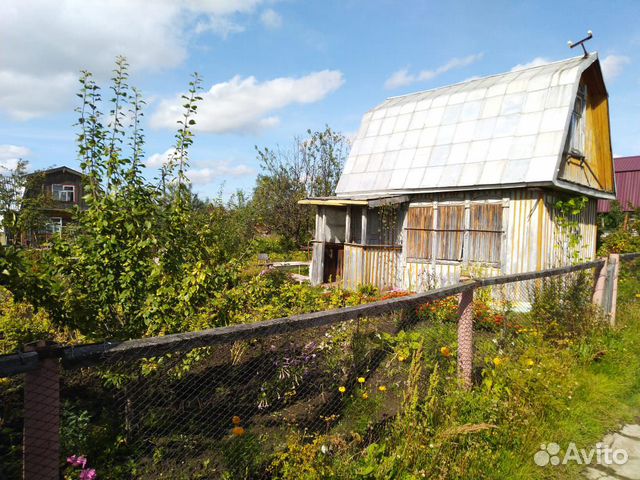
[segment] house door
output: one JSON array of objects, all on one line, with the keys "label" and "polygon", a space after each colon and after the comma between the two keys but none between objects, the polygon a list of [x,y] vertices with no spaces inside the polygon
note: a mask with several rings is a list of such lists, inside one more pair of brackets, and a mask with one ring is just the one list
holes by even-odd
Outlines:
[{"label": "house door", "polygon": [[343,271],[344,244],[325,244],[324,262],[323,283],[336,281],[338,277],[342,277]]}]

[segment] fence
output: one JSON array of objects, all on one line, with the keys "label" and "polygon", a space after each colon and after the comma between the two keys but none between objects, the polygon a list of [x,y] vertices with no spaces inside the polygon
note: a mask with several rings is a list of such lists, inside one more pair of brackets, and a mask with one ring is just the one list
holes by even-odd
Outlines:
[{"label": "fence", "polygon": [[[551,322],[558,308],[573,311],[571,328],[580,328],[592,300],[615,319],[616,278],[620,261],[616,255],[606,259],[564,268],[461,282],[457,285],[409,296],[391,293],[387,299],[364,305],[261,322],[139,340],[61,348],[43,344],[32,345],[23,353],[0,357],[3,419],[0,448],[0,478],[57,479],[68,455],[81,454],[87,459],[71,459],[79,468],[96,468],[102,478],[269,478],[286,451],[311,445],[322,453],[334,449],[362,449],[383,436],[408,400],[408,392],[417,387],[423,366],[435,367],[471,388],[487,357],[492,358],[509,335],[536,328],[536,322]],[[549,306],[545,296],[562,294],[561,301]],[[627,262],[640,254],[621,256]]]}]

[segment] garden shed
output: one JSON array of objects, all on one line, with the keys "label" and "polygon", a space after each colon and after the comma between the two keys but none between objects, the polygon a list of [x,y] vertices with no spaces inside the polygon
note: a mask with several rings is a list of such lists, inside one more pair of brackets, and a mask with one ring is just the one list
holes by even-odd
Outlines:
[{"label": "garden shed", "polygon": [[[301,203],[317,206],[311,277],[314,284],[340,280],[347,289],[370,283],[384,289],[422,290],[457,282],[462,274],[489,276],[539,270],[566,264],[576,255],[568,253],[572,242],[580,238],[574,249],[582,260],[594,259],[596,244],[596,201],[616,198],[610,137],[608,97],[597,54],[593,54],[388,99],[365,114],[336,189],[336,197],[304,199]],[[568,223],[560,220],[556,202],[578,196],[587,197],[585,208]]]}]

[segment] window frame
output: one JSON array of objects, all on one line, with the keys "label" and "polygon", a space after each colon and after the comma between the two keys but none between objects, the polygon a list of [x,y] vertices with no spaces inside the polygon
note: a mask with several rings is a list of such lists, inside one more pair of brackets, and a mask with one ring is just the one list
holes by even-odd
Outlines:
[{"label": "window frame", "polygon": [[[64,203],[75,203],[76,199],[76,186],[72,184],[52,184],[52,194],[53,200]],[[70,193],[71,199],[68,198]],[[56,187],[61,187],[57,190]],[[59,197],[65,197],[63,198]]]},{"label": "window frame", "polygon": [[576,96],[572,110],[571,115],[568,155],[575,155],[584,156],[586,148],[586,112],[588,97],[587,85],[580,83]]},{"label": "window frame", "polygon": [[[421,202],[409,205],[407,209],[407,218],[404,228],[406,245],[405,256],[407,263],[433,263],[443,265],[457,265],[467,263],[493,266],[499,268],[503,262],[503,254],[505,246],[504,199],[475,200],[442,202]],[[475,252],[474,247],[479,240],[473,238],[474,232],[478,232],[478,237],[485,236],[497,236],[497,252],[488,259],[481,260],[469,257]],[[484,206],[494,206],[499,209],[499,216],[483,224],[474,223],[472,216],[473,209]],[[458,259],[444,258],[443,251],[440,246],[444,239],[452,235],[456,235],[459,245],[456,251],[460,251]],[[424,208],[431,209],[431,225],[421,225],[415,226],[411,224],[412,209]],[[460,226],[463,228],[443,228],[439,214],[444,208],[456,207],[460,210],[455,214],[454,227]],[[427,241],[426,256],[417,256],[415,254],[426,250],[419,250],[419,234],[413,232],[420,232],[429,236]]]},{"label": "window frame", "polygon": [[63,224],[63,218],[61,217],[50,217],[48,222],[47,225],[47,233],[54,235],[57,234],[61,234],[64,225]]}]

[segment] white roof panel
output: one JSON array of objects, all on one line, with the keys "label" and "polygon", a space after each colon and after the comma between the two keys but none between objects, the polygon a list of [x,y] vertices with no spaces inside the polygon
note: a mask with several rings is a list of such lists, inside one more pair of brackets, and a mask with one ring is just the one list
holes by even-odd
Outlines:
[{"label": "white roof panel", "polygon": [[387,194],[481,187],[492,188],[524,183],[555,183],[557,170],[562,154],[572,108],[582,72],[598,59],[595,53],[590,55],[470,81],[442,88],[391,98],[365,114],[337,188],[337,195]]}]

